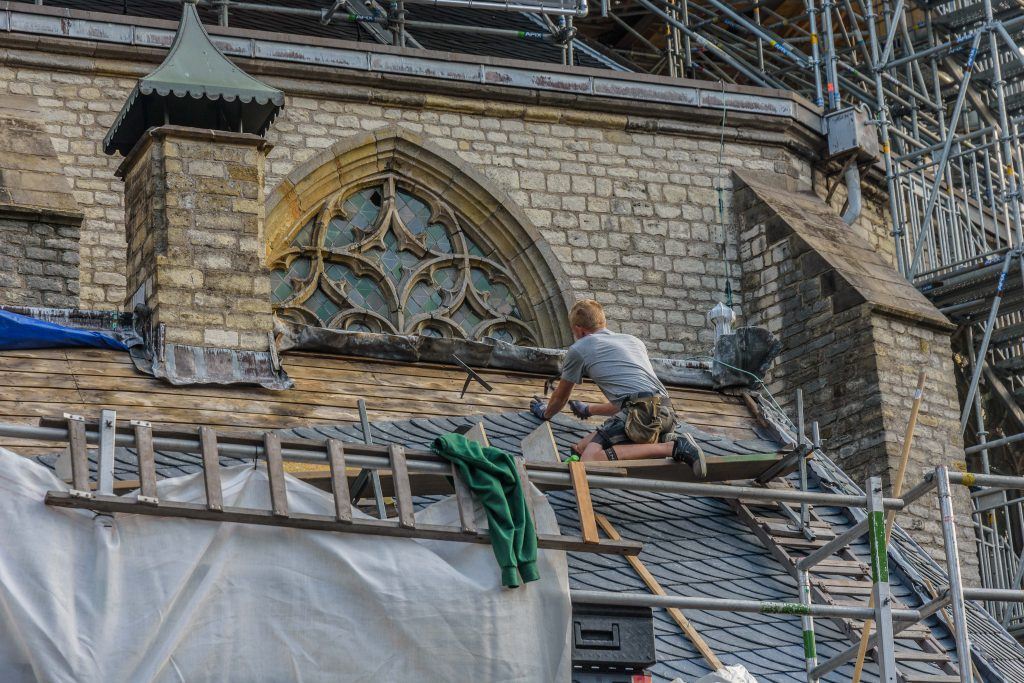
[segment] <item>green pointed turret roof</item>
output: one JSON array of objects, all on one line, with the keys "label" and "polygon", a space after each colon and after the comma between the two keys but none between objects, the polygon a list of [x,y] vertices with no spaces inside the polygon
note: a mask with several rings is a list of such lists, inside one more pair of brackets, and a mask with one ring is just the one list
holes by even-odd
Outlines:
[{"label": "green pointed turret roof", "polygon": [[109,154],[119,151],[125,156],[149,127],[167,124],[264,134],[284,102],[284,93],[250,76],[233,64],[214,46],[200,20],[193,0],[185,0],[181,21],[170,50],[162,64],[137,83],[104,140],[104,151]]}]

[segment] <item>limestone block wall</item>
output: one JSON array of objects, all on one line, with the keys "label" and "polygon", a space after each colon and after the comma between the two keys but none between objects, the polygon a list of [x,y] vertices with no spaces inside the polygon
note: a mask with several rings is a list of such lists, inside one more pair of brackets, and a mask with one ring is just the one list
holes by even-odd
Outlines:
[{"label": "limestone block wall", "polygon": [[79,285],[79,225],[14,215],[4,215],[0,210],[0,305],[60,307],[74,307],[78,305]]},{"label": "limestone block wall", "polygon": [[273,329],[269,276],[263,262],[263,173],[266,142],[257,136],[165,126],[151,130],[125,162],[120,172],[125,180],[127,207],[128,271],[128,296],[146,304],[151,309],[154,324],[164,324],[166,342],[263,351],[268,347],[268,333]]},{"label": "limestone block wall", "polygon": [[[926,390],[910,456],[906,482],[913,486],[925,473],[941,463],[954,468],[963,463],[963,443],[959,433],[959,410],[949,330],[934,328],[881,311],[870,304],[817,252],[754,198],[741,196],[741,257],[746,265],[743,278],[744,301],[750,324],[763,324],[783,339],[784,349],[770,373],[768,387],[788,413],[794,410],[796,389],[803,389],[806,421],[818,421],[825,449],[861,487],[869,476],[881,476],[888,491],[897,469],[919,370],[926,371]],[[940,519],[935,495],[928,495],[897,519],[940,563],[944,562]],[[958,518],[961,555],[966,581],[976,583],[979,577],[967,489],[954,486],[954,500]]]},{"label": "limestone block wall", "polygon": [[[783,132],[770,133],[730,115],[724,149],[720,145],[721,129],[715,124],[696,124],[552,106],[494,102],[488,94],[451,96],[417,94],[409,81],[359,89],[331,82],[260,76],[288,94],[286,106],[266,137],[275,145],[268,159],[264,191],[269,194],[290,171],[339,140],[363,132],[398,125],[444,149],[481,172],[510,195],[545,238],[564,267],[576,297],[594,297],[606,304],[612,326],[648,339],[652,350],[664,355],[707,354],[713,335],[704,315],[723,295],[727,262],[737,290],[742,269],[736,254],[737,237],[731,215],[731,167],[773,171],[810,185],[810,165]],[[123,187],[113,174],[121,159],[102,154],[100,142],[138,76],[151,67],[126,58],[93,59],[69,54],[57,59],[27,49],[10,48],[0,66],[0,94],[25,91],[36,96],[43,108],[41,119],[52,139],[85,215],[82,233],[81,306],[96,308],[120,308],[126,296]],[[724,216],[718,215],[718,184],[723,185]]]}]

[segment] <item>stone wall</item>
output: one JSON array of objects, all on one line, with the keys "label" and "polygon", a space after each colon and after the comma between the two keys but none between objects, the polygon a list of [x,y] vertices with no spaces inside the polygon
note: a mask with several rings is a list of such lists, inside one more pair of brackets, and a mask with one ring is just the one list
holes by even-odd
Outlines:
[{"label": "stone wall", "polygon": [[165,342],[262,351],[268,348],[268,333],[273,330],[268,273],[263,263],[263,176],[266,142],[258,136],[166,126],[150,130],[118,171],[124,177],[127,215],[129,297],[150,307],[153,324],[165,324]]},{"label": "stone wall", "polygon": [[43,218],[7,215],[0,208],[0,305],[61,307],[77,307],[79,297],[79,255],[78,244],[79,226],[74,223],[61,223]]},{"label": "stone wall", "polygon": [[[942,316],[921,319],[908,310],[893,311],[901,293],[892,286],[889,307],[879,305],[869,284],[853,279],[849,272],[871,272],[883,259],[858,261],[858,250],[841,243],[839,250],[850,269],[837,268],[834,254],[823,252],[812,243],[795,216],[804,215],[819,228],[825,221],[806,210],[798,193],[787,192],[784,179],[774,179],[756,191],[745,189],[739,193],[744,302],[749,323],[765,325],[783,340],[783,350],[770,375],[769,388],[790,415],[794,409],[796,390],[803,390],[806,422],[818,421],[825,449],[862,488],[869,476],[880,476],[888,492],[899,465],[903,440],[920,370],[926,372],[925,395],[914,438],[905,481],[910,487],[938,465],[963,466],[963,443],[959,433],[959,403],[952,364],[951,325],[942,326]],[[934,493],[900,514],[898,520],[939,562],[944,562],[941,527]],[[967,540],[974,538],[969,512],[971,503],[964,487],[953,487],[965,574],[971,584],[978,578],[977,558]],[[793,215],[780,216],[761,199],[771,190],[783,205],[797,207]]]},{"label": "stone wall", "polygon": [[[268,159],[265,192],[270,193],[285,175],[323,149],[352,134],[399,125],[449,151],[503,188],[536,226],[564,266],[575,296],[596,298],[606,304],[612,326],[648,339],[653,350],[665,355],[706,355],[713,339],[704,314],[723,296],[727,261],[737,289],[741,268],[736,259],[736,235],[730,213],[732,167],[773,171],[811,184],[810,164],[802,156],[807,140],[795,141],[792,134],[762,129],[731,113],[724,148],[720,148],[719,114],[704,114],[717,122],[688,123],[679,111],[661,120],[563,107],[493,102],[487,92],[475,98],[414,95],[411,83],[343,90],[336,83],[260,76],[287,93],[286,107],[266,136],[275,146]],[[42,117],[86,216],[82,233],[82,307],[120,308],[126,296],[122,187],[113,175],[119,159],[102,154],[100,142],[139,74],[151,67],[127,60],[104,59],[102,64],[70,56],[45,68],[16,65],[12,57],[0,69],[0,92],[31,92],[45,108]],[[722,179],[725,216],[718,216],[718,179]]]}]

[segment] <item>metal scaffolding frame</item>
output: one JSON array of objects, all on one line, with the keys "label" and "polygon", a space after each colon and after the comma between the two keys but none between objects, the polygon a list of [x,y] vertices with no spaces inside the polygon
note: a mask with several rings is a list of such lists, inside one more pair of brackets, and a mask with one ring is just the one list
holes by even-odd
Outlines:
[{"label": "metal scaffolding frame", "polygon": [[[897,683],[896,642],[900,632],[950,607],[960,680],[969,683],[974,680],[965,602],[971,600],[1020,605],[1024,600],[1024,591],[965,587],[961,577],[951,485],[982,487],[987,495],[1008,489],[1024,489],[1024,477],[987,476],[952,472],[940,465],[901,497],[884,497],[880,477],[868,478],[865,496],[726,484],[683,483],[625,476],[584,474],[589,488],[661,492],[680,495],[865,510],[864,519],[809,553],[798,562],[798,597],[792,602],[574,590],[570,594],[575,603],[642,606],[758,614],[802,619],[807,681],[812,683],[858,656],[859,645],[853,645],[820,664],[816,658],[814,617],[872,620],[877,626],[867,645],[875,650],[882,681]],[[331,465],[334,470],[351,466],[374,470],[395,468],[395,448],[345,443],[343,464],[337,465],[341,448],[336,440],[291,440],[286,443],[270,431],[261,438],[217,440],[210,428],[201,427],[195,435],[154,430],[146,422],[132,422],[132,429],[117,429],[115,413],[106,409],[94,427],[77,416],[67,415],[63,426],[34,426],[0,423],[0,436],[71,444],[72,490],[47,495],[47,504],[100,511],[190,517],[182,504],[158,499],[151,454],[156,450],[202,453],[208,505],[192,505],[197,519],[222,519],[227,523],[276,524],[275,519],[288,518],[283,482],[270,477],[273,511],[246,510],[248,516],[222,506],[218,473],[214,477],[209,468],[219,469],[218,456],[252,458],[273,461],[281,478],[283,460]],[[894,608],[890,590],[886,511],[898,513],[933,492],[937,494],[949,586],[916,609]],[[871,603],[862,606],[813,603],[808,572],[866,534],[870,551]],[[116,446],[133,446],[140,454],[138,468],[142,487],[136,495],[113,495],[114,450]],[[428,452],[399,448],[403,472],[451,475],[451,465]],[[341,524],[303,516],[297,528],[398,536],[383,518],[375,522],[381,530],[357,529],[349,511]],[[528,481],[555,486],[574,486],[570,472],[533,470]],[[85,450],[87,443],[98,447],[97,491],[90,490]],[[403,513],[411,515],[409,503],[399,503],[399,524]],[[467,539],[486,542],[474,529]],[[806,476],[801,476],[801,488],[806,489]],[[348,511],[346,485],[343,507]]]},{"label": "metal scaffolding frame", "polygon": [[[806,0],[796,3],[773,0],[602,0],[596,8],[580,0],[310,0],[310,7],[284,6],[257,0],[197,0],[201,6],[217,10],[219,24],[230,27],[233,10],[299,15],[319,24],[344,21],[359,24],[383,43],[418,48],[417,30],[465,33],[559,45],[564,65],[576,64],[581,35],[634,69],[676,77],[749,84],[798,92],[830,113],[850,106],[865,107],[881,142],[879,163],[822,165],[819,170],[845,179],[851,196],[863,171],[884,185],[896,267],[961,328],[957,338],[958,357],[963,361],[961,426],[978,472],[1024,472],[1024,458],[1016,456],[1024,436],[1024,238],[1021,177],[1024,171],[1024,0]],[[1018,491],[993,501],[976,496],[975,524],[985,586],[998,589],[1019,589],[1024,578],[1024,517]],[[460,24],[408,19],[404,3],[527,14],[537,31],[498,29],[476,18]],[[1024,627],[1024,614],[1007,613]]]}]

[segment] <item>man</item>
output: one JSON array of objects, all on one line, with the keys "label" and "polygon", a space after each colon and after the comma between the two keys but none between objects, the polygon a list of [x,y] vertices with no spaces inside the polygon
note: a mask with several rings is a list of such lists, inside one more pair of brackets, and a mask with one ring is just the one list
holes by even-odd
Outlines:
[{"label": "man", "polygon": [[[675,435],[675,415],[668,392],[655,374],[643,342],[634,336],[614,333],[607,329],[603,308],[596,300],[581,300],[570,311],[570,322],[575,341],[564,358],[560,380],[548,403],[535,398],[530,411],[541,420],[549,420],[568,403],[573,413],[583,420],[595,415],[609,417],[596,431],[584,437],[574,448],[583,461],[618,460],[670,457],[690,465],[699,479],[706,477],[706,465],[703,452],[690,434]],[[581,383],[584,375],[589,376],[608,400],[604,403],[589,405],[577,400],[569,400],[574,387]]]}]

